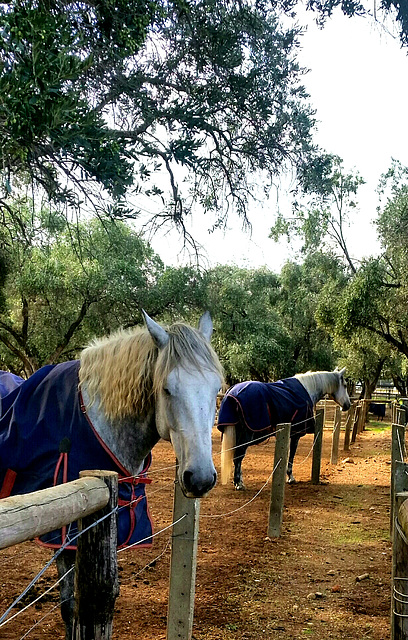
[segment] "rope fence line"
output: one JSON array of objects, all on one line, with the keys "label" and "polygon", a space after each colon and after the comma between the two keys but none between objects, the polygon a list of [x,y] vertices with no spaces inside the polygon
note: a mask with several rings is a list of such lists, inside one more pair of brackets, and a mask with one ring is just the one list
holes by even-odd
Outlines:
[{"label": "rope fence line", "polygon": [[[63,550],[83,534],[98,524],[117,511],[119,509],[113,509],[110,513],[106,514],[96,522],[91,525],[82,531],[77,533],[74,537],[66,541],[33,579],[20,595],[14,601],[0,618],[0,628],[10,622],[22,613],[35,604],[48,593],[56,587],[75,567],[73,566],[50,587],[33,601],[17,612],[12,617],[7,617],[11,611],[26,594],[52,564]],[[186,513],[174,522],[148,537],[138,541],[138,542],[118,550],[118,554],[122,551],[133,547],[159,535],[164,532],[173,527],[186,517]],[[140,571],[144,571],[145,567]]]},{"label": "rope fence line", "polygon": [[280,458],[273,470],[264,484],[252,498],[242,505],[236,509],[232,511],[221,514],[201,514],[200,518],[216,518],[227,517],[243,509],[253,502],[261,493],[269,483],[273,476],[277,468],[282,461],[282,458]]},{"label": "rope fence line", "polygon": [[[55,552],[53,556],[18,597],[14,601],[0,618],[0,628],[10,622],[29,608],[34,605],[57,586],[75,567],[73,566],[50,587],[48,588],[33,601],[10,617],[8,617],[10,612],[21,600],[51,565],[62,551],[76,540],[84,533],[95,526],[114,513],[122,509],[130,506],[134,503],[140,501],[140,497],[126,505],[113,509],[110,513],[106,514],[97,521],[71,538],[68,535],[64,544]],[[222,514],[202,514],[201,518],[217,518],[228,517],[240,511],[245,508],[255,500],[259,496],[269,483],[282,460],[282,457],[277,463],[264,484],[251,499],[236,509]],[[188,515],[184,515],[154,534],[118,550],[118,554],[125,550],[132,548],[165,532],[173,527]],[[169,539],[164,549],[156,558],[145,565],[135,576],[139,575],[153,562],[163,556],[170,543]],[[51,614],[54,609],[60,606],[59,603],[22,636],[24,638],[46,617]],[[175,464],[170,466],[154,470],[150,473],[158,473],[164,471],[176,469],[179,465]],[[146,473],[122,478],[125,480],[144,478]],[[303,464],[311,455],[317,439],[315,438],[309,453],[301,464]],[[260,440],[265,440],[265,435],[243,444],[254,444]],[[308,422],[315,418],[313,417],[291,425],[293,426]],[[160,488],[149,494],[153,495],[163,490]],[[281,430],[277,430],[268,437],[278,434]],[[244,445],[239,445],[228,450],[230,451]],[[222,452],[216,452],[215,455],[220,455]],[[142,497],[144,500],[147,496]]]},{"label": "rope fence line", "polygon": [[94,523],[72,537],[72,538],[67,535],[66,540],[47,563],[33,579],[21,594],[17,597],[0,618],[0,629],[7,621],[6,619],[11,610],[15,607],[28,592],[62,552],[77,539],[86,532],[109,517],[119,509],[117,507],[110,512],[101,517]]},{"label": "rope fence line", "polygon": [[[157,469],[149,470],[148,472],[136,474],[122,478],[121,477],[121,481],[134,480],[141,478],[142,479],[147,475],[151,475],[159,473],[164,471],[177,469],[179,465],[175,464],[173,465],[164,467]],[[225,450],[225,452],[231,451],[243,446],[248,446],[269,438],[274,436],[282,430],[277,429],[272,433],[263,435],[258,438],[250,440]],[[314,416],[313,416],[293,424],[290,426],[294,427],[314,420]],[[213,456],[220,456],[222,451],[213,452]],[[291,434],[290,438],[295,437],[296,434]]]},{"label": "rope fence line", "polygon": [[29,629],[25,632],[23,636],[21,636],[19,640],[23,640],[40,624],[56,610],[54,609],[59,609],[61,605],[61,604],[65,603],[68,599],[66,599],[62,601],[62,602],[55,605],[45,614]]},{"label": "rope fence line", "polygon": [[297,463],[293,465],[297,467],[302,465],[306,462],[313,452],[318,439],[318,438],[315,434],[313,441],[313,442],[308,454],[306,456],[301,462],[295,462]]},{"label": "rope fence line", "polygon": [[[127,506],[118,507],[102,517],[96,522],[91,525],[71,538],[67,536],[67,540],[33,579],[20,595],[19,595],[0,618],[0,628],[11,621],[19,615],[35,604],[58,585],[74,568],[74,565],[50,587],[25,607],[11,617],[7,617],[11,611],[29,591],[67,546],[71,544],[84,533],[95,526],[114,513]],[[255,500],[262,492],[269,483],[282,459],[280,459],[263,485],[251,499],[233,511],[222,514],[202,514],[202,518],[218,518],[227,517],[245,508]],[[186,513],[184,515],[154,534],[118,550],[118,555],[123,551],[134,547],[163,533],[173,527],[186,517]],[[159,556],[145,565],[136,575],[141,573],[153,562],[162,556],[165,552],[170,542],[170,539]],[[138,502],[136,500],[129,503]],[[39,620],[35,626],[40,622]],[[155,493],[159,492],[158,489]]]}]

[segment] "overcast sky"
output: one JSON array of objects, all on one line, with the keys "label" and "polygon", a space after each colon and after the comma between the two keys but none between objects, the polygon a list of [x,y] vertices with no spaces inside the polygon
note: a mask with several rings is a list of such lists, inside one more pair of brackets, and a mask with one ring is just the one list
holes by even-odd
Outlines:
[{"label": "overcast sky", "polygon": [[[355,224],[348,230],[348,244],[354,257],[359,258],[376,253],[379,249],[373,224],[378,202],[375,191],[381,174],[387,170],[393,157],[408,166],[408,62],[407,49],[401,49],[399,43],[378,26],[363,18],[346,18],[337,13],[321,30],[309,19],[308,31],[301,39],[302,48],[298,56],[300,64],[311,70],[303,79],[317,113],[318,126],[316,142],[327,151],[342,156],[346,170],[356,169],[367,182],[359,191],[359,210]],[[229,263],[245,266],[266,266],[278,272],[285,260],[293,255],[285,240],[277,245],[267,237],[278,205],[275,194],[269,201],[251,211],[252,238],[242,231],[240,221],[235,218],[230,219],[227,233],[207,234],[204,226],[194,225],[192,231],[205,247],[210,264]],[[164,238],[156,236],[152,244],[166,264],[181,264],[187,260],[180,254],[180,244],[175,236]],[[287,203],[282,190],[279,194],[279,206],[284,210]]]}]

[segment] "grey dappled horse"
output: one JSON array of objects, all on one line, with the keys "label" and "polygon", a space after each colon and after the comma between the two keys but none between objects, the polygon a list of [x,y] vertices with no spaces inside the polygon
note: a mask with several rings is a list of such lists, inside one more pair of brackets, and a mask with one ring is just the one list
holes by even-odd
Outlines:
[{"label": "grey dappled horse", "polygon": [[228,390],[221,404],[218,419],[218,428],[222,433],[221,480],[223,484],[227,483],[234,468],[234,485],[237,490],[244,489],[241,465],[249,445],[260,443],[275,433],[277,423],[291,423],[291,436],[289,458],[287,469],[288,480],[291,484],[296,481],[292,472],[294,459],[300,437],[314,431],[313,411],[315,404],[327,394],[346,412],[351,406],[344,377],[345,368],[331,372],[310,372],[301,374],[273,383],[249,381],[235,385]]}]

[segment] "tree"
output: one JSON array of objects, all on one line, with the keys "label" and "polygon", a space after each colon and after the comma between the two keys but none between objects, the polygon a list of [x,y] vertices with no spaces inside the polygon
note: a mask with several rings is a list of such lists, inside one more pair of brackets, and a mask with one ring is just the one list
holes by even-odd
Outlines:
[{"label": "tree", "polygon": [[245,269],[234,266],[218,266],[207,273],[206,284],[208,306],[214,320],[215,329],[213,343],[224,367],[227,381],[231,384],[248,379],[267,381],[279,378],[285,375],[290,357],[289,338],[276,311],[271,303],[279,284],[277,276],[266,269]]},{"label": "tree", "polygon": [[[330,332],[324,327],[316,322],[316,310],[322,289],[327,281],[337,281],[340,290],[345,278],[342,267],[337,259],[327,254],[317,252],[307,256],[303,263],[299,264],[291,262],[286,263],[280,272],[280,287],[273,301],[273,306],[278,311],[285,329],[290,337],[290,354],[291,366],[286,375],[291,375],[309,370],[332,370],[338,363],[338,350],[334,349]],[[338,294],[334,293],[335,300]]]},{"label": "tree", "polygon": [[[376,21],[386,23],[388,17],[394,18],[397,24],[398,34],[402,46],[408,46],[408,7],[405,0],[370,0],[305,0],[306,8],[318,14],[318,20],[322,26],[328,18],[332,17],[334,11],[338,8],[342,9],[343,14],[349,17],[360,16],[371,17]],[[293,11],[294,7],[298,4],[299,0],[276,0],[274,1],[286,11]]]},{"label": "tree", "polygon": [[249,270],[236,267],[220,266],[208,272],[206,285],[209,307],[213,315],[215,328],[214,343],[225,369],[228,382],[233,383],[247,379],[269,381],[290,376],[311,369],[329,369],[335,367],[337,355],[333,349],[330,338],[324,329],[318,327],[314,317],[319,291],[329,274],[342,272],[338,262],[323,255],[310,257],[303,265],[287,263],[278,276],[265,268]]},{"label": "tree", "polygon": [[[233,204],[244,218],[252,189],[251,176],[260,172],[271,179],[285,166],[301,167],[314,152],[310,136],[314,121],[301,80],[303,71],[295,60],[299,27],[284,29],[267,3],[233,2],[226,0],[145,0],[86,2],[12,0],[0,9],[0,140],[2,176],[1,208],[7,208],[10,191],[14,193],[23,177],[35,187],[41,187],[55,203],[97,208],[101,189],[113,198],[110,214],[121,217],[136,214],[140,205],[156,211],[157,225],[170,220],[182,228],[194,202],[202,209],[217,212],[221,225]],[[122,202],[127,191],[137,203],[134,211]]]},{"label": "tree", "polygon": [[356,209],[357,203],[355,198],[359,187],[365,181],[356,173],[347,173],[343,166],[343,161],[338,156],[326,155],[316,159],[303,169],[300,179],[302,190],[301,198],[294,201],[292,218],[285,218],[279,214],[269,236],[277,242],[283,234],[289,239],[293,234],[301,237],[303,241],[302,253],[306,254],[313,251],[326,249],[339,251],[352,273],[356,273],[356,268],[347,246],[345,230],[349,223],[351,215]]},{"label": "tree", "polygon": [[362,328],[377,336],[400,353],[408,357],[408,314],[406,301],[408,296],[407,259],[408,226],[408,171],[398,163],[394,163],[381,182],[381,193],[389,192],[385,204],[379,212],[377,226],[384,252],[382,256],[364,261],[360,268],[345,290],[342,298],[337,325],[339,333],[348,338],[355,330]]},{"label": "tree", "polygon": [[140,308],[149,305],[149,295],[165,269],[160,259],[141,238],[122,223],[91,220],[73,228],[61,215],[44,210],[35,215],[25,202],[21,202],[19,207],[0,229],[1,246],[8,265],[4,286],[5,303],[0,313],[0,355],[3,367],[28,376],[42,365],[72,358],[94,334],[105,334],[120,326],[132,325],[140,321]]}]

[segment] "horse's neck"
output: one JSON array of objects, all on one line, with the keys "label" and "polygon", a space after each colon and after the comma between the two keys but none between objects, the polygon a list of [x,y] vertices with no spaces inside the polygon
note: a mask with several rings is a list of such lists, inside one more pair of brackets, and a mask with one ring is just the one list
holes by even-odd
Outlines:
[{"label": "horse's neck", "polygon": [[331,372],[316,372],[318,373],[302,374],[295,375],[295,377],[304,387],[310,396],[313,404],[314,405],[326,395],[331,393],[335,390],[336,382],[334,376]]},{"label": "horse's neck", "polygon": [[136,420],[131,419],[123,420],[118,424],[114,424],[107,420],[100,408],[98,397],[90,406],[89,397],[86,390],[83,385],[82,390],[83,399],[87,410],[87,414],[95,430],[104,443],[114,455],[124,468],[128,470],[131,474],[137,474],[142,470],[145,458],[160,438],[155,426],[154,416],[153,412],[144,419]]}]

